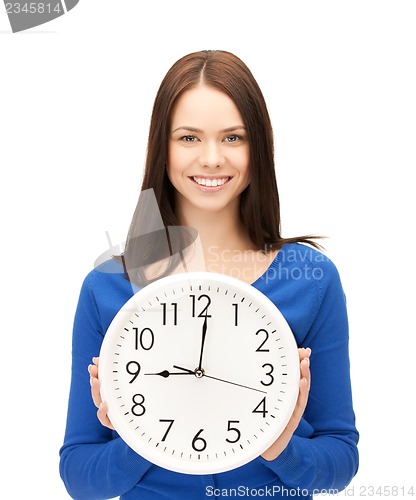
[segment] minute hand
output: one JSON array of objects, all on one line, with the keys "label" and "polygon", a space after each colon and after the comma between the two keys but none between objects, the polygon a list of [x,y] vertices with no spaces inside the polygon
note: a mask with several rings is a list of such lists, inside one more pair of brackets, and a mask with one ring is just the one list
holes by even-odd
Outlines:
[{"label": "minute hand", "polygon": [[[255,391],[267,394],[267,391],[251,387],[233,382],[213,376],[207,375],[204,371],[203,376],[204,377],[219,381],[226,383],[244,388]],[[195,374],[195,371],[190,370],[190,369],[174,365],[174,368],[181,370],[188,374]]]},{"label": "minute hand", "polygon": [[204,347],[207,329],[207,316],[205,316],[205,318],[202,329],[202,335],[201,346],[199,362],[198,370],[201,371],[202,369],[202,362]]},{"label": "minute hand", "polygon": [[205,377],[219,381],[230,384],[248,389],[259,392],[267,394],[267,391],[262,390],[244,385],[229,381],[205,374],[204,373],[204,377]]}]

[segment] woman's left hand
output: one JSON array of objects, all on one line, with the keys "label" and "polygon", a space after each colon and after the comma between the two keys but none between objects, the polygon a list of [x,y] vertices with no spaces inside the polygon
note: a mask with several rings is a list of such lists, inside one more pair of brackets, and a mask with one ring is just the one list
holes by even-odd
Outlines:
[{"label": "woman's left hand", "polygon": [[309,358],[311,354],[311,348],[301,348],[298,350],[300,361],[300,370],[301,376],[299,388],[299,393],[296,405],[292,416],[283,432],[275,442],[261,455],[265,460],[270,461],[275,459],[284,451],[298,426],[303,415],[307,404],[311,379],[309,365]]}]

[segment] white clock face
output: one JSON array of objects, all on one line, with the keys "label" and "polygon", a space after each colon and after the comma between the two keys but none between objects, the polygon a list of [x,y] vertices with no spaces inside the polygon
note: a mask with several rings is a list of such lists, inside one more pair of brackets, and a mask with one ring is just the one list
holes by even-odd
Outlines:
[{"label": "white clock face", "polygon": [[144,458],[167,469],[183,473],[204,474],[223,472],[245,464],[265,451],[282,432],[294,410],[299,388],[299,359],[293,334],[282,315],[267,297],[253,287],[233,278],[213,273],[185,273],[160,279],[137,292],[117,314],[106,333],[100,354],[99,375],[103,400],[108,403],[110,420],[125,442]]}]

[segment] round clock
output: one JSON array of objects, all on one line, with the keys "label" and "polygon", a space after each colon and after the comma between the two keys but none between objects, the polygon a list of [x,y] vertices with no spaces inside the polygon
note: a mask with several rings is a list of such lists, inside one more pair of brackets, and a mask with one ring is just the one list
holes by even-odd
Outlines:
[{"label": "round clock", "polygon": [[265,451],[281,434],[292,414],[298,397],[300,373],[297,346],[289,326],[275,305],[256,288],[226,275],[204,272],[192,272],[162,278],[139,290],[118,312],[105,335],[100,354],[99,371],[102,399],[107,402],[109,418],[122,439],[139,454],[153,463],[173,471],[192,474],[207,474],[223,472],[244,465]]}]

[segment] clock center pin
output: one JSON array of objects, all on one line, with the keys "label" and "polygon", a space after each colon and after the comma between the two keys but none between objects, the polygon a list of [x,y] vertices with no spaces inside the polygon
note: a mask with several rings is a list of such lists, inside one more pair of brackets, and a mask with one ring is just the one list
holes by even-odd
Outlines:
[{"label": "clock center pin", "polygon": [[196,368],[194,372],[196,377],[198,378],[202,378],[204,376],[205,372],[203,368]]}]

